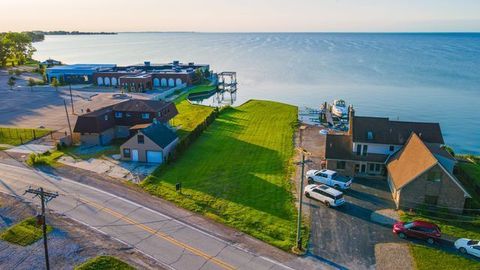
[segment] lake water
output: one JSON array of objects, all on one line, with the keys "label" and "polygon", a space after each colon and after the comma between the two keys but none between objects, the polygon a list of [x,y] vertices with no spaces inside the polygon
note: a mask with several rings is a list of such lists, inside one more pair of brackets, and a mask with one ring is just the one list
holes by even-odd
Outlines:
[{"label": "lake water", "polygon": [[37,48],[36,59],[43,60],[50,57],[68,63],[115,63],[121,65],[141,63],[146,60],[156,63],[178,60],[185,62],[209,63],[214,71],[238,71],[239,89],[234,103],[239,104],[251,98],[275,100],[302,106],[318,107],[322,102],[342,98],[355,106],[357,115],[385,116],[406,121],[431,121],[440,123],[446,142],[458,152],[480,154],[480,34],[341,34],[319,33],[122,33],[112,36],[47,36],[44,42],[33,44]]}]

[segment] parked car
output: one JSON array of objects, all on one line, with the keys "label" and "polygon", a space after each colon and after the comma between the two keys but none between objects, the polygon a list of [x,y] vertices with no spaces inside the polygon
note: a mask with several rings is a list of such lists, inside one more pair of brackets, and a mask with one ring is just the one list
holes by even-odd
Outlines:
[{"label": "parked car", "polygon": [[335,207],[339,206],[345,203],[342,192],[332,188],[326,185],[319,185],[313,184],[311,185],[307,185],[304,189],[304,193],[307,198],[311,198],[319,201],[324,203],[328,207],[332,206]]},{"label": "parked car", "polygon": [[456,240],[454,244],[456,249],[465,254],[469,254],[480,258],[480,241],[463,238]]},{"label": "parked car", "polygon": [[409,237],[414,238],[426,240],[430,244],[435,243],[441,236],[441,231],[439,227],[435,224],[423,221],[413,221],[411,222],[396,222],[393,226],[393,233],[397,234],[401,238],[405,238]]},{"label": "parked car", "polygon": [[309,184],[325,184],[332,187],[339,189],[349,189],[352,182],[352,178],[346,177],[341,175],[335,171],[323,169],[324,170],[310,170],[306,172],[307,179]]}]

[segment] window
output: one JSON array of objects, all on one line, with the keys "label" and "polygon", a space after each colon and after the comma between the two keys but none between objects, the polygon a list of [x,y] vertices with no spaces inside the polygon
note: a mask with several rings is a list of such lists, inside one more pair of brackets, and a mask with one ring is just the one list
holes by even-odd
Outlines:
[{"label": "window", "polygon": [[161,117],[162,116],[162,112],[158,112],[158,116]]},{"label": "window", "polygon": [[107,121],[108,121],[108,115],[104,115],[104,120]]},{"label": "window", "polygon": [[362,148],[361,144],[357,144],[356,150],[356,154],[359,155],[361,154],[361,146]]},{"label": "window", "polygon": [[346,165],[346,162],[344,161],[337,161],[336,168],[339,169],[344,170]]},{"label": "window", "polygon": [[115,117],[118,118],[122,118],[123,114],[122,112],[115,112]]},{"label": "window", "polygon": [[123,157],[128,158],[132,157],[131,156],[130,149],[128,148],[124,148],[123,151]]},{"label": "window", "polygon": [[363,145],[363,154],[361,155],[366,156],[367,155],[368,145]]},{"label": "window", "polygon": [[374,132],[370,131],[368,132],[367,133],[367,139],[369,140],[373,140],[373,133]]},{"label": "window", "polygon": [[433,182],[440,182],[441,178],[441,173],[436,171],[429,171],[427,176],[427,180]]},{"label": "window", "polygon": [[430,205],[436,205],[438,200],[438,196],[435,196],[425,195],[424,203]]},{"label": "window", "polygon": [[389,151],[392,152],[394,151],[394,146],[392,145],[389,146]]},{"label": "window", "polygon": [[373,163],[369,163],[369,170],[373,172],[374,170],[375,172],[375,164]]},{"label": "window", "polygon": [[150,118],[150,114],[148,113],[142,113],[142,119],[149,119]]},{"label": "window", "polygon": [[144,144],[144,135],[137,135],[137,140],[138,144]]},{"label": "window", "polygon": [[375,164],[375,170],[376,172],[380,172],[381,170],[381,164]]},{"label": "window", "polygon": [[132,116],[131,115],[130,113],[126,113],[126,117],[128,118]]}]

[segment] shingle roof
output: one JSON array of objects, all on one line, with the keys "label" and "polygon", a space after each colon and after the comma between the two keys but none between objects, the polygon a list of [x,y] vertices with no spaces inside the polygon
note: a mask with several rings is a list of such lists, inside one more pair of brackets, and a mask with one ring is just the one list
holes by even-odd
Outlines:
[{"label": "shingle roof", "polygon": [[326,139],[325,154],[326,159],[352,160],[362,161],[379,162],[383,162],[387,159],[388,155],[371,153],[367,153],[367,155],[358,155],[353,152],[353,148],[352,137],[348,135],[340,135],[328,134]]},{"label": "shingle roof", "polygon": [[153,124],[148,127],[144,129],[141,130],[142,133],[149,138],[159,146],[164,149],[167,146],[177,138],[177,134],[169,128],[163,124]]},{"label": "shingle roof", "polygon": [[393,156],[389,160],[387,167],[393,183],[396,189],[399,189],[406,185],[424,172],[438,163],[438,161],[423,142],[418,135],[412,132],[410,137],[404,147]]},{"label": "shingle roof", "polygon": [[132,100],[125,101],[117,104],[113,106],[113,110],[117,111],[134,112],[157,112],[164,108],[164,107],[169,106],[173,103],[169,102],[153,100],[150,100],[130,99]]},{"label": "shingle roof", "polygon": [[[392,121],[387,118],[373,117],[354,116],[353,123],[353,141],[356,142],[375,143],[384,144],[401,145],[405,144],[412,132],[415,132],[424,142],[433,143],[444,144],[444,142],[439,123],[412,122]],[[369,139],[369,132],[372,137]]]}]

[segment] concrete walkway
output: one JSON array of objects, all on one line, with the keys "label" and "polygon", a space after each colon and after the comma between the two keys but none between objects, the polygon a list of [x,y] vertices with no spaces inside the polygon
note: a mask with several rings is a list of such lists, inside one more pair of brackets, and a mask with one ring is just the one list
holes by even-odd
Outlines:
[{"label": "concrete walkway", "polygon": [[143,163],[129,162],[119,161],[111,159],[96,159],[92,158],[87,160],[77,160],[67,155],[60,157],[57,161],[62,164],[93,172],[104,175],[111,176],[109,177],[135,182],[136,184],[139,180],[152,173],[159,164],[147,164]]}]

